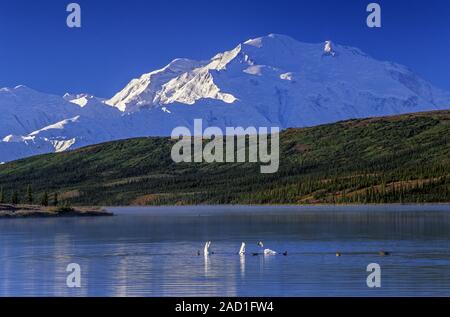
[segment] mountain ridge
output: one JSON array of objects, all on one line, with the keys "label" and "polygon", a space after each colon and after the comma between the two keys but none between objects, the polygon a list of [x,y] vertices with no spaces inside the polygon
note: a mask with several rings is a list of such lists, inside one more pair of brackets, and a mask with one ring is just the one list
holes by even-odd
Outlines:
[{"label": "mountain ridge", "polygon": [[314,126],[348,119],[446,109],[450,108],[450,93],[436,88],[404,66],[394,63],[378,61],[356,48],[337,44],[330,41],[319,43],[302,43],[286,35],[271,34],[266,36],[248,40],[227,51],[215,55],[210,60],[196,61],[184,58],[177,58],[161,69],[150,72],[130,81],[122,90],[109,99],[103,99],[87,94],[67,94],[62,97],[40,93],[23,86],[0,89],[0,163],[32,155],[76,148],[90,144],[137,137],[170,135],[173,128],[180,126],[192,127],[194,119],[203,119],[205,127],[216,126],[223,129],[228,126],[279,127],[283,129],[294,127]]}]

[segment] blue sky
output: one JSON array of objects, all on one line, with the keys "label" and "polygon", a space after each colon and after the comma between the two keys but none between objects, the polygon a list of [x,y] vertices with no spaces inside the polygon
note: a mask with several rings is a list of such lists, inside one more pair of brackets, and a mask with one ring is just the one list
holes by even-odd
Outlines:
[{"label": "blue sky", "polygon": [[[23,84],[41,91],[59,94],[66,92],[88,92],[103,97],[109,97],[122,88],[131,79],[143,73],[162,67],[176,57],[186,57],[196,59],[206,59],[222,51],[233,48],[244,40],[271,33],[287,34],[303,42],[320,42],[330,39],[337,43],[355,46],[378,59],[394,61],[408,66],[437,86],[450,91],[450,2],[445,0],[393,0],[381,1],[383,25],[382,29],[369,29],[365,23],[367,15],[365,9],[370,0],[219,0],[122,0],[80,0],[76,1],[54,0],[0,0],[0,87],[10,87]],[[71,2],[78,2],[82,9],[82,29],[69,29],[66,25],[66,5]]]}]

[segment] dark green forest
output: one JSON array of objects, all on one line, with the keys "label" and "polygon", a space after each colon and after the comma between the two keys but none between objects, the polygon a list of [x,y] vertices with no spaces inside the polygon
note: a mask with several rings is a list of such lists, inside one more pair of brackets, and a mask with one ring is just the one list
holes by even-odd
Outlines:
[{"label": "dark green forest", "polygon": [[128,205],[209,204],[274,204],[415,203],[450,202],[450,110],[389,117],[353,120],[309,128],[291,129],[282,132],[280,138],[280,168],[277,174],[260,174],[260,163],[173,163],[170,154],[174,141],[167,138],[142,138],[111,142],[87,147],[68,152],[44,155],[16,161],[0,166],[0,184],[3,202],[7,203],[13,198],[25,204],[29,199],[27,192],[32,191],[38,197],[48,193],[49,197],[57,196],[60,202],[76,205]]}]

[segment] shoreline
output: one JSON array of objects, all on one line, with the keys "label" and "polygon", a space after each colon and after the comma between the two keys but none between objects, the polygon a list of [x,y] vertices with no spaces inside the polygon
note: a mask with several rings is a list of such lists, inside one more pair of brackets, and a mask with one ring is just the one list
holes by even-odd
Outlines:
[{"label": "shoreline", "polygon": [[280,208],[278,209],[290,208],[313,209],[323,207],[326,209],[341,208],[357,209],[361,208],[376,209],[395,206],[399,207],[440,206],[438,207],[448,206],[450,212],[450,202],[448,203],[412,203],[372,204],[282,204],[210,204],[188,205],[130,205],[108,206],[86,206],[62,207],[48,207],[33,205],[22,205],[0,204],[0,219],[52,218],[87,217],[95,217],[116,216],[116,209],[159,209],[172,208],[181,209],[198,208],[202,209],[207,208],[233,208],[237,207],[248,208]]},{"label": "shoreline", "polygon": [[121,205],[97,206],[97,208],[103,208],[107,209],[112,208],[148,208],[179,207],[213,207],[217,206],[224,207],[236,207],[240,206],[245,207],[330,207],[365,206],[369,207],[374,206],[409,206],[446,205],[450,206],[450,202],[428,202],[424,203],[379,203],[357,204],[348,203],[346,204],[329,204],[325,203],[309,204],[185,204],[179,205],[175,204],[157,205]]},{"label": "shoreline", "polygon": [[391,211],[405,212],[418,211],[427,211],[431,212],[438,211],[446,211],[450,212],[450,203],[442,203],[440,204],[385,204],[357,205],[353,204],[349,205],[236,205],[173,205],[151,206],[104,206],[105,209],[112,212],[117,215],[134,214],[138,214],[148,212],[168,216],[172,216],[180,214],[189,213],[199,215],[210,215],[227,213],[232,214],[236,212],[241,213],[258,214],[262,213],[271,214],[280,214],[295,212],[309,212],[318,214],[337,211],[341,212],[356,213],[366,213],[384,211],[386,210]]},{"label": "shoreline", "polygon": [[90,217],[109,216],[113,216],[114,214],[102,207],[72,207],[68,208],[60,207],[51,207],[32,205],[20,205],[4,204],[0,204],[0,219],[4,218],[8,219],[29,218],[44,218],[67,217]]}]

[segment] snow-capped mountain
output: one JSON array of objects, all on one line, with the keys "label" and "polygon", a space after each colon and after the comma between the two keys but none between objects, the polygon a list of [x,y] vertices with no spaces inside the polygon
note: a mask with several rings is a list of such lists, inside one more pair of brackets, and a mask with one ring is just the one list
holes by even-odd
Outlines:
[{"label": "snow-capped mountain", "polygon": [[[397,64],[377,61],[355,48],[338,45],[334,45],[331,41],[317,44],[301,43],[287,36],[271,35],[247,41],[230,51],[216,55],[210,61],[197,63],[190,61],[185,63],[181,75],[171,71],[172,78],[161,85],[159,77],[152,81],[153,72],[131,82],[126,88],[107,103],[126,112],[133,112],[143,107],[165,107],[170,110],[172,105],[199,105],[228,104],[230,112],[251,111],[253,116],[282,127],[293,127],[318,124],[356,117],[363,117],[394,114],[416,111],[449,107],[449,94],[436,89],[405,67]],[[216,117],[230,117],[227,113]],[[156,85],[159,91],[153,90]]]},{"label": "snow-capped mountain", "polygon": [[107,101],[88,94],[67,94],[62,97],[43,94],[22,86],[11,89],[5,88],[0,90],[0,109],[2,113],[0,124],[0,162],[51,151],[61,151],[104,141],[143,136],[169,136],[174,127],[181,125],[191,127],[194,119],[202,118],[205,126],[258,126],[277,126],[281,128],[309,126],[353,118],[357,118],[450,108],[450,93],[437,89],[404,66],[394,63],[378,61],[355,48],[335,44],[330,41],[316,44],[301,43],[287,36],[271,34],[267,36],[246,41],[229,51],[221,53],[206,61],[195,61],[187,59],[176,59],[164,68],[143,75],[137,79],[133,79],[125,88]]},{"label": "snow-capped mountain", "polygon": [[187,59],[176,59],[163,68],[143,75],[138,79],[133,79],[123,90],[118,93],[111,99],[106,102],[122,111],[127,111],[127,112],[139,110],[140,107],[154,105],[153,101],[158,93],[166,83],[175,78],[194,69],[203,65],[201,62],[194,61]]},{"label": "snow-capped mountain", "polygon": [[41,128],[77,114],[77,109],[70,103],[65,101],[58,96],[41,93],[24,86],[18,86],[14,88],[4,88],[0,89],[0,138],[9,134],[18,135],[26,134]]},{"label": "snow-capped mountain", "polygon": [[[0,94],[0,107],[9,104],[4,100],[15,99],[19,101],[21,106],[10,108],[9,117],[0,117],[0,128],[8,127],[5,123],[11,122],[9,118],[16,119],[20,124],[14,129],[4,130],[14,132],[9,134],[4,133],[0,138],[0,161],[4,162],[38,154],[64,151],[68,149],[115,139],[117,133],[108,133],[108,129],[113,130],[113,121],[120,119],[121,112],[102,103],[100,99],[92,97],[83,105],[77,104],[82,99],[81,95],[72,102],[68,94],[63,97],[39,93],[29,88],[21,86],[13,89],[3,89],[3,91],[14,95],[12,99],[10,94],[4,99]],[[27,99],[30,95],[32,98]]]}]

